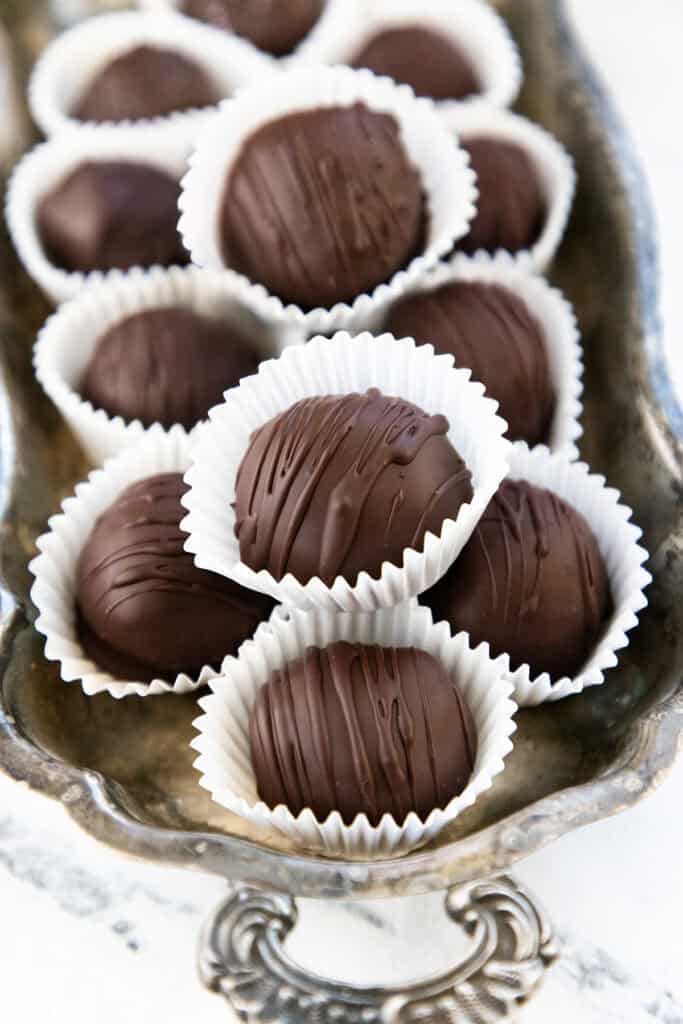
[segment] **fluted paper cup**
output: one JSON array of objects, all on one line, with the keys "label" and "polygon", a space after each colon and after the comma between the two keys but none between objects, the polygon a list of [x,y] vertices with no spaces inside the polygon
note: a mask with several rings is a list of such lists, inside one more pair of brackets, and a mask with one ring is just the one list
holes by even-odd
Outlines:
[{"label": "fluted paper cup", "polygon": [[[429,609],[408,604],[374,613],[337,614],[318,610],[309,613],[293,610],[288,619],[273,620],[258,630],[252,641],[243,645],[236,658],[225,659],[221,675],[211,681],[212,694],[199,702],[204,714],[194,723],[200,734],[191,744],[200,754],[195,766],[201,773],[201,785],[210,792],[214,800],[263,829],[277,829],[298,845],[330,856],[365,860],[402,855],[433,838],[491,787],[493,778],[503,770],[505,758],[510,751],[516,707],[510,699],[511,687],[505,678],[506,658],[490,659],[487,644],[471,650],[463,633],[454,638],[445,623],[434,625]],[[413,811],[402,822],[385,813],[378,825],[372,826],[364,812],[346,826],[337,810],[319,822],[309,807],[296,816],[284,805],[270,808],[259,799],[250,750],[249,719],[258,692],[274,671],[302,656],[308,647],[323,648],[339,640],[368,645],[420,649],[436,657],[456,685],[474,717],[478,740],[474,771],[466,788],[442,809],[434,809],[424,821]]]},{"label": "fluted paper cup", "polygon": [[154,426],[142,441],[91,473],[87,480],[76,487],[75,495],[63,501],[61,512],[49,520],[48,531],[38,539],[37,546],[40,553],[30,564],[29,568],[34,577],[31,598],[39,613],[35,626],[46,639],[45,654],[48,660],[59,662],[61,679],[66,682],[80,681],[83,691],[89,696],[105,692],[118,699],[130,696],[148,697],[169,693],[186,694],[206,684],[217,673],[215,668],[206,665],[195,677],[182,673],[172,678],[156,678],[150,682],[120,679],[105,671],[88,656],[79,641],[76,625],[76,573],[79,556],[98,519],[115,501],[124,490],[136,481],[161,473],[185,471],[189,463],[190,442],[186,433],[177,427],[167,432]]},{"label": "fluted paper cup", "polygon": [[[417,346],[412,339],[397,340],[389,334],[376,338],[368,333],[353,337],[343,332],[330,339],[319,337],[302,346],[291,346],[278,359],[262,363],[257,374],[244,379],[237,388],[226,392],[225,402],[211,411],[209,422],[199,429],[192,455],[192,466],[185,478],[190,488],[182,500],[189,513],[182,525],[189,535],[185,548],[194,554],[196,565],[218,572],[290,606],[345,611],[370,610],[395,605],[416,596],[434,584],[457,558],[507,471],[509,443],[502,437],[507,424],[495,414],[496,403],[484,396],[483,386],[470,381],[470,370],[454,369],[452,356],[435,356],[431,345]],[[473,499],[460,507],[456,519],[445,519],[439,536],[427,532],[422,550],[405,548],[400,566],[386,561],[376,579],[362,571],[353,585],[341,576],[328,587],[318,576],[303,584],[290,573],[278,581],[266,570],[255,572],[241,561],[233,505],[237,473],[254,431],[304,397],[364,392],[374,386],[385,394],[411,401],[429,414],[444,414],[449,422],[448,437],[472,474]]]},{"label": "fluted paper cup", "polygon": [[[222,271],[234,280],[243,301],[262,317],[298,325],[310,333],[332,333],[338,329],[351,327],[359,317],[366,317],[381,303],[399,297],[464,236],[475,211],[476,190],[468,156],[458,145],[454,133],[442,123],[430,101],[416,99],[411,89],[367,72],[340,67],[314,67],[298,63],[278,76],[276,88],[271,80],[242,91],[236,98],[223,102],[219,113],[200,137],[183,184],[179,230],[196,266]],[[364,103],[371,110],[392,115],[399,124],[401,139],[410,160],[422,176],[428,220],[427,237],[422,253],[385,283],[347,303],[339,303],[331,308],[306,310],[283,301],[260,284],[226,267],[221,249],[219,222],[229,173],[245,142],[264,124],[302,110],[350,106],[358,102]]]},{"label": "fluted paper cup", "polygon": [[[137,269],[127,272],[113,271],[100,280],[85,286],[77,297],[64,304],[50,317],[41,331],[33,353],[36,375],[44,390],[59,410],[86,453],[96,465],[141,440],[150,430],[137,419],[130,421],[95,407],[78,392],[82,378],[100,340],[114,325],[137,313],[171,307],[188,309],[200,315],[234,325],[242,336],[248,336],[266,359],[284,343],[279,337],[282,332],[258,319],[234,298],[229,284],[219,275],[189,267],[145,270]],[[186,432],[181,425],[175,431]]]},{"label": "fluted paper cup", "polygon": [[123,161],[152,166],[179,180],[186,169],[192,139],[177,130],[148,136],[133,129],[117,128],[105,132],[94,128],[79,131],[64,133],[36,146],[17,165],[9,182],[6,200],[6,217],[13,244],[27,272],[55,304],[77,296],[86,282],[102,281],[106,274],[98,269],[88,273],[67,271],[51,261],[41,240],[37,225],[37,212],[41,200],[60,185],[80,164],[90,161]]},{"label": "fluted paper cup", "polygon": [[176,128],[184,135],[197,132],[217,106],[175,112],[171,114],[144,119],[115,122],[84,122],[73,116],[73,108],[100,72],[114,60],[142,44],[173,51],[192,61],[204,71],[215,86],[218,99],[230,96],[241,87],[257,80],[271,71],[270,64],[258,52],[238,38],[215,30],[198,22],[167,11],[163,13],[119,12],[98,15],[83,21],[58,36],[49,44],[36,64],[29,83],[28,97],[32,116],[45,135],[49,136],[73,129],[127,127],[147,137]]},{"label": "fluted paper cup", "polygon": [[489,138],[515,144],[527,153],[537,171],[546,207],[545,223],[539,238],[531,248],[520,253],[525,257],[529,255],[537,270],[544,272],[550,267],[564,236],[571,211],[576,187],[576,174],[572,158],[558,140],[543,128],[518,114],[479,105],[467,107],[452,108],[441,113],[444,124],[453,131],[462,144],[466,145],[469,138]]},{"label": "fluted paper cup", "polygon": [[426,3],[415,0],[377,0],[373,3],[347,3],[342,0],[295,51],[295,59],[314,63],[343,64],[354,59],[371,39],[384,29],[415,25],[427,28],[450,40],[469,59],[481,85],[481,91],[474,96],[461,100],[438,101],[439,110],[483,104],[495,107],[508,107],[515,101],[522,83],[523,75],[519,51],[504,21],[490,5],[480,0],[432,0]]},{"label": "fluted paper cup", "polygon": [[[583,432],[581,424],[583,383],[583,352],[576,318],[573,308],[561,291],[533,272],[533,266],[529,260],[516,259],[503,251],[493,255],[481,251],[473,257],[460,253],[427,274],[409,293],[414,294],[430,292],[457,281],[476,282],[501,286],[521,299],[541,328],[548,356],[555,399],[555,407],[547,440],[548,447],[553,451],[563,450],[571,458],[578,458],[577,441]],[[381,311],[374,324],[366,325],[379,332],[383,331],[391,307]],[[298,339],[293,336],[288,341],[294,344]]]},{"label": "fluted paper cup", "polygon": [[620,492],[607,486],[604,477],[591,473],[587,464],[569,461],[563,453],[552,454],[543,445],[530,450],[524,443],[518,442],[511,449],[509,479],[524,480],[553,492],[584,516],[596,539],[608,573],[613,610],[605,625],[601,638],[580,672],[572,678],[551,679],[547,672],[534,676],[527,664],[511,668],[509,677],[515,688],[515,700],[521,706],[533,706],[548,701],[556,701],[603,683],[605,671],[618,664],[618,652],[628,645],[628,633],[637,625],[638,613],[648,604],[644,592],[652,577],[643,567],[649,555],[638,542],[643,532],[631,521],[632,509],[620,502]]}]

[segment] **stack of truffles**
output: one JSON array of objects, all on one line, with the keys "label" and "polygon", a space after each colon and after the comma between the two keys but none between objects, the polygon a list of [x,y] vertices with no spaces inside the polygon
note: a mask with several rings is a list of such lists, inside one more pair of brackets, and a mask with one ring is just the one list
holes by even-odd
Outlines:
[{"label": "stack of truffles", "polygon": [[162,11],[106,15],[78,25],[52,42],[34,71],[29,101],[47,138],[16,169],[8,194],[8,222],[24,268],[58,305],[35,344],[35,373],[96,467],[38,541],[32,594],[49,657],[88,694],[146,697],[190,693],[208,685],[195,741],[201,781],[219,803],[254,823],[286,833],[297,846],[351,859],[402,854],[429,840],[488,789],[511,749],[516,707],[565,697],[602,682],[644,604],[645,553],[620,497],[578,460],[582,384],[582,348],[572,307],[544,278],[564,237],[575,187],[572,159],[546,131],[510,111],[523,77],[519,57],[503,21],[481,0],[402,2],[183,0]]}]

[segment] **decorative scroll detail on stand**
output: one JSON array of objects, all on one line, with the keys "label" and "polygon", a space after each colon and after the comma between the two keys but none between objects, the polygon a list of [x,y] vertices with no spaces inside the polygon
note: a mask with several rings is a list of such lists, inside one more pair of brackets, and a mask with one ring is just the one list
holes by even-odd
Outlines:
[{"label": "decorative scroll detail on stand", "polygon": [[223,995],[243,1021],[279,1024],[421,1024],[437,1022],[452,1024],[495,1024],[508,1019],[531,997],[560,953],[547,920],[525,889],[506,876],[487,881],[455,887],[446,894],[445,913],[472,939],[467,957],[443,974],[396,987],[376,988],[346,985],[313,974],[292,961],[284,949],[285,940],[298,922],[294,899],[240,886],[222,905],[204,930],[200,952],[200,973],[205,986]]}]

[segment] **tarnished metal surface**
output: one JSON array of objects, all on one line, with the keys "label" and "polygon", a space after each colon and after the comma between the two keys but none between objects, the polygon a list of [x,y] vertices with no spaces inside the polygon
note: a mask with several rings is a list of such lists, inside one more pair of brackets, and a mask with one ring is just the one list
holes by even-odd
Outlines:
[{"label": "tarnished metal surface", "polygon": [[228,898],[208,923],[200,944],[199,971],[205,986],[225,997],[239,1019],[287,1024],[410,1024],[441,1020],[456,1024],[494,1024],[508,1020],[533,995],[559,954],[546,917],[520,885],[503,876],[494,880],[454,887],[445,896],[445,911],[449,919],[469,936],[466,954],[450,969],[422,980],[391,987],[350,986],[314,975],[292,960],[285,944],[298,919],[294,900],[242,887]]},{"label": "tarnished metal surface", "polygon": [[[5,236],[0,237],[0,333],[5,384],[2,467],[8,499],[2,526],[2,574],[18,606],[4,627],[0,708],[0,767],[66,803],[77,822],[98,838],[126,852],[219,873],[231,878],[299,895],[336,897],[397,895],[425,891],[491,875],[573,828],[628,808],[651,788],[673,760],[683,725],[681,593],[683,589],[683,528],[680,474],[683,422],[668,381],[659,348],[655,243],[647,193],[626,137],[576,50],[553,0],[504,0],[499,4],[522,48],[528,78],[520,108],[556,133],[576,157],[580,182],[576,209],[553,275],[576,305],[584,335],[587,376],[585,456],[621,490],[645,531],[645,544],[653,554],[650,605],[618,670],[609,673],[606,684],[555,706],[522,712],[513,756],[491,792],[426,849],[397,861],[350,865],[293,853],[278,835],[255,837],[246,824],[214,805],[197,785],[188,743],[196,710],[193,698],[112,701],[109,697],[85,698],[76,684],[64,685],[42,656],[42,643],[32,628],[27,565],[47,518],[86,470],[82,455],[33,380],[30,366],[31,344],[47,308],[18,266]],[[30,13],[45,7],[25,1],[13,6],[14,41],[32,47],[44,34],[44,17],[29,25]]]}]

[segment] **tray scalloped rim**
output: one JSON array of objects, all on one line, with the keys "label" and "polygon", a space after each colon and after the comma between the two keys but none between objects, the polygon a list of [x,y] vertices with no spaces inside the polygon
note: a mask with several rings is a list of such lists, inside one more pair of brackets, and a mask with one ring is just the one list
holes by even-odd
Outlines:
[{"label": "tray scalloped rim", "polygon": [[[393,860],[354,864],[272,850],[252,841],[228,835],[157,828],[142,823],[127,812],[125,794],[119,785],[95,772],[74,767],[47,754],[24,737],[10,713],[3,706],[0,690],[0,768],[29,786],[61,801],[75,821],[95,838],[126,853],[179,866],[193,867],[240,881],[303,896],[337,898],[396,896],[423,893],[499,872],[572,830],[629,808],[657,786],[674,761],[683,741],[683,686],[640,718],[619,763],[605,776],[556,792],[469,836],[452,843]],[[640,237],[634,247],[641,302],[642,331],[649,372],[648,412],[662,447],[660,457],[677,468],[683,460],[683,413],[667,370],[659,323],[654,231],[647,187],[628,138],[599,82],[576,46],[562,13],[560,0],[549,0],[548,6],[574,81],[607,143],[604,155],[616,185],[624,194]],[[0,671],[5,672],[16,638],[27,627],[23,613],[16,608],[5,620],[0,651]],[[0,405],[3,468],[13,467],[14,447],[9,400],[4,395]],[[10,488],[5,475],[3,508]]]}]

